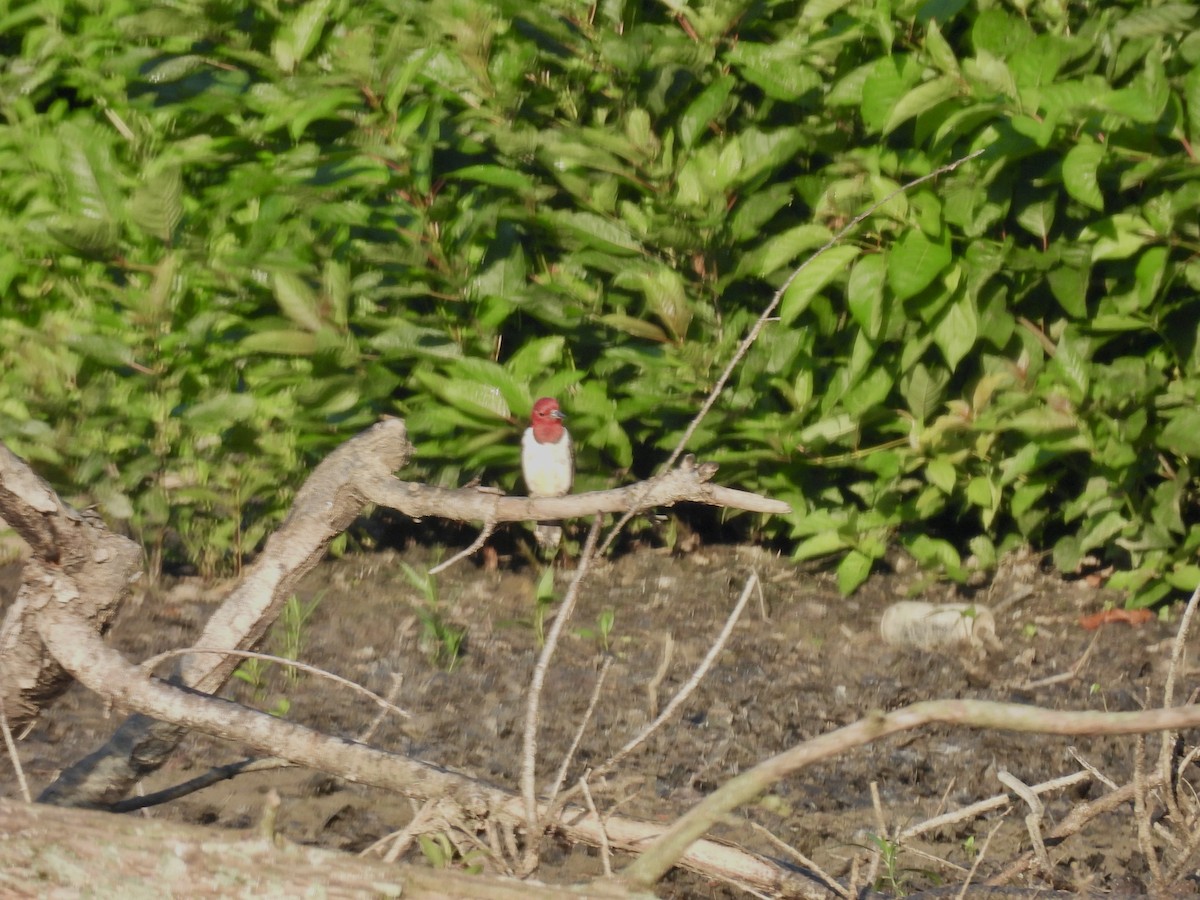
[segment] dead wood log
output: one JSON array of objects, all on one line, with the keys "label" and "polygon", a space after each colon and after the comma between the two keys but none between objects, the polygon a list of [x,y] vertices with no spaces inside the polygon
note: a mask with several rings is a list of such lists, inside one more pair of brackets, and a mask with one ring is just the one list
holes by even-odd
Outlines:
[{"label": "dead wood log", "polygon": [[[76,679],[118,706],[199,731],[356,782],[389,789],[420,800],[438,799],[453,804],[464,827],[496,820],[521,829],[527,820],[523,800],[517,795],[438,766],[335,737],[220,699],[184,690],[152,676],[143,668],[133,666],[64,609],[48,609],[37,621],[44,642]],[[812,883],[753,853],[703,838],[691,845],[678,861],[681,866],[711,877],[789,897],[821,895]],[[567,805],[546,826],[571,841],[637,852],[665,832],[664,826],[614,815],[602,821],[583,807]],[[547,804],[540,804],[539,819],[551,816]]]},{"label": "dead wood log", "polygon": [[0,627],[0,710],[14,732],[31,722],[44,706],[52,702],[70,685],[70,678],[43,646],[32,623],[39,611],[48,605],[67,606],[97,634],[105,634],[130,586],[141,573],[141,548],[135,542],[107,530],[98,519],[84,516],[62,502],[52,488],[4,445],[0,443],[0,517],[7,521],[31,547],[32,554],[23,567],[21,586]]},{"label": "dead wood log", "polygon": [[[125,795],[133,783],[165,761],[189,726],[355,780],[393,788],[415,797],[451,799],[467,818],[495,816],[518,825],[524,822],[524,807],[514,795],[438,768],[317,733],[228,703],[177,689],[216,693],[232,674],[238,660],[206,653],[185,657],[172,679],[175,688],[131,666],[101,642],[96,619],[41,598],[22,619],[6,618],[4,629],[48,658],[56,657],[81,681],[118,705],[135,711],[104,747],[62,774],[39,799],[64,805],[104,806]],[[330,543],[371,503],[388,506],[414,518],[434,516],[492,524],[504,521],[552,519],[643,509],[689,501],[770,513],[789,512],[787,504],[709,483],[717,467],[692,460],[654,480],[614,490],[536,500],[505,496],[483,489],[448,490],[398,481],[391,473],[405,465],[412,451],[402,421],[387,419],[345,443],[322,462],[300,490],[289,516],[204,628],[196,646],[245,650],[261,640],[301,578],[322,559]],[[14,455],[6,458],[15,488],[0,497],[0,510],[29,541],[39,562],[50,566],[57,544],[57,517],[50,525],[20,505],[73,522],[79,518]],[[711,841],[699,843],[685,864],[704,872],[777,890],[788,880],[774,864]],[[634,850],[657,836],[658,826],[615,818],[602,824],[583,809],[567,808],[553,826],[572,839]],[[68,578],[70,600],[89,593],[91,585]],[[0,675],[10,662],[0,654]]]},{"label": "dead wood log", "polygon": [[569,897],[609,900],[652,896],[632,893],[616,882],[594,882],[582,887],[547,886],[539,883],[410,865],[394,865],[328,850],[274,842],[262,834],[180,824],[167,821],[0,800],[0,818],[5,824],[4,840],[0,842],[0,894],[7,896],[171,896],[216,897],[309,896],[317,887],[324,896],[342,898],[402,897],[423,900],[452,897],[486,900],[547,900]]}]

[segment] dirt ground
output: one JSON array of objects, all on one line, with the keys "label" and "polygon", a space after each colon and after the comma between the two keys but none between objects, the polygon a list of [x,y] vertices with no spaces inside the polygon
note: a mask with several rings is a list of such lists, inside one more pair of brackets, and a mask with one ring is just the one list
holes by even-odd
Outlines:
[{"label": "dirt ground", "polygon": [[[682,556],[646,549],[601,565],[588,577],[567,636],[547,676],[540,746],[543,779],[552,777],[581,720],[606,653],[614,659],[604,690],[583,738],[572,776],[603,761],[661,709],[706,654],[752,571],[763,582],[714,667],[678,717],[621,766],[619,776],[591,786],[599,809],[666,822],[726,780],[775,753],[865,716],[928,698],[987,698],[1063,709],[1132,710],[1159,702],[1180,607],[1137,627],[1116,623],[1088,632],[1078,622],[1114,598],[1083,580],[1063,581],[1031,557],[1009,559],[990,583],[970,591],[933,582],[899,560],[849,599],[839,597],[832,577],[752,546],[711,546]],[[436,556],[427,546],[326,561],[305,581],[297,599],[316,608],[298,633],[301,659],[385,694],[398,684],[396,702],[413,716],[385,718],[371,742],[517,789],[526,692],[538,650],[535,593],[539,571],[525,559],[502,558],[492,571],[470,560],[436,577],[436,606],[405,577],[402,562],[423,574]],[[1029,786],[1081,770],[1070,749],[1120,785],[1132,780],[1136,741],[1131,737],[1069,739],[940,727],[902,734],[806,769],[724,823],[715,835],[778,859],[786,855],[755,826],[763,827],[845,882],[856,865],[861,886],[876,849],[894,847],[891,863],[876,870],[874,887],[895,896],[962,884],[993,827],[999,824],[972,880],[980,882],[1032,847],[1021,803],[895,844],[884,842],[902,829],[1006,791],[997,775],[1006,770]],[[271,787],[282,795],[279,829],[294,841],[358,852],[409,822],[414,812],[406,799],[294,768],[242,776],[152,810],[149,814],[232,828],[256,823]],[[1139,895],[1150,887],[1132,808],[1127,805],[1049,849],[1052,870],[1016,881],[1020,888]],[[168,579],[143,586],[123,611],[109,640],[133,660],[189,643],[221,597],[221,588],[191,579]],[[995,611],[998,647],[935,652],[887,647],[879,637],[879,619],[890,603],[911,599],[984,603]],[[101,744],[120,719],[77,685],[44,716],[19,746],[35,794],[63,767]],[[269,667],[256,686],[236,680],[228,693],[267,710],[289,700],[288,719],[354,737],[376,717],[372,703],[322,679]],[[238,749],[196,735],[143,789],[153,791],[243,756]],[[553,883],[599,871],[598,854],[586,848],[548,847],[540,877]],[[1108,791],[1093,785],[1044,795],[1043,834],[1078,804]],[[688,874],[673,874],[659,886],[665,897],[747,896]],[[466,627],[465,652],[452,668],[436,656],[438,627]],[[1191,860],[1174,881],[1175,896],[1191,895],[1198,864]],[[0,602],[10,603],[16,570],[10,566],[0,581]],[[288,631],[278,626],[266,650],[285,650]],[[606,648],[598,622],[607,609],[614,613]],[[12,774],[0,777],[0,796],[16,796]],[[561,598],[571,573],[560,569],[554,587]],[[1157,759],[1158,738],[1150,737],[1146,751]],[[1150,814],[1161,820],[1159,800],[1152,796]]]}]

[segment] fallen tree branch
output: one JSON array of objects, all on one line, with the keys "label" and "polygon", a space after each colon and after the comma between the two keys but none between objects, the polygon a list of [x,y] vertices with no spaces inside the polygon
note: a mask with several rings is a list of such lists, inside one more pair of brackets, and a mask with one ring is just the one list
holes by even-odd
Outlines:
[{"label": "fallen tree branch", "polygon": [[[64,609],[48,608],[38,620],[39,633],[52,652],[78,681],[116,704],[270,754],[359,783],[385,788],[419,799],[441,799],[456,804],[464,819],[484,823],[495,819],[522,828],[527,820],[522,797],[434,765],[322,733],[224,700],[186,691],[152,676],[127,661]],[[784,896],[822,896],[811,883],[756,855],[718,842],[698,840],[678,862],[684,867],[724,881],[747,885]],[[545,824],[569,840],[599,846],[606,840],[614,848],[637,852],[660,835],[665,826],[614,816],[602,820],[581,806],[571,806],[561,810],[555,820]],[[537,811],[539,818],[547,816],[548,804],[541,802]]]},{"label": "fallen tree branch", "polygon": [[756,798],[776,782],[816,762],[894,734],[936,724],[1058,735],[1117,735],[1200,727],[1200,705],[1129,712],[1064,711],[1010,703],[970,700],[920,701],[887,714],[879,713],[786,750],[731,779],[674,822],[667,832],[621,874],[633,885],[650,885],[658,881],[686,849],[723,815]]},{"label": "fallen tree branch", "polygon": [[36,718],[42,708],[57,698],[70,684],[70,678],[38,641],[32,622],[41,608],[52,603],[68,606],[98,634],[106,633],[132,582],[141,574],[141,546],[125,537],[111,533],[95,520],[85,517],[60,500],[52,488],[0,442],[0,515],[30,546],[33,552],[22,572],[22,584],[0,627],[0,708],[14,734]]},{"label": "fallen tree branch", "polygon": [[[370,503],[390,507],[412,518],[436,517],[489,523],[555,519],[637,509],[689,501],[763,512],[788,513],[788,504],[708,483],[718,469],[712,464],[697,465],[690,458],[662,479],[612,490],[540,499],[507,496],[475,488],[452,490],[400,481],[391,474],[405,465],[413,452],[402,419],[387,419],[349,440],[323,460],[298,492],[290,514],[208,622],[195,645],[216,650],[248,650],[260,642],[303,577],[324,557],[330,544]],[[178,725],[135,715],[124,722],[105,745],[64,771],[39,797],[42,802],[102,808],[124,797],[136,782],[163,764],[185,733]],[[223,687],[238,664],[236,657],[211,655],[184,657],[174,680],[190,688],[214,695]],[[58,500],[46,485],[52,501],[35,491],[32,499],[45,506]],[[0,511],[16,527],[31,517],[27,510],[15,519]],[[43,550],[53,545],[37,532],[33,536]],[[11,458],[35,479],[21,460]]]},{"label": "fallen tree branch", "polygon": [[5,824],[5,840],[0,841],[0,895],[22,897],[45,896],[172,896],[217,897],[236,895],[298,897],[311,895],[318,884],[323,896],[369,900],[391,897],[437,900],[448,897],[484,900],[557,900],[572,897],[595,900],[649,900],[652,895],[632,893],[617,883],[602,881],[579,887],[557,886],[417,865],[395,865],[325,849],[273,842],[248,836],[246,832],[0,800],[0,818]]}]

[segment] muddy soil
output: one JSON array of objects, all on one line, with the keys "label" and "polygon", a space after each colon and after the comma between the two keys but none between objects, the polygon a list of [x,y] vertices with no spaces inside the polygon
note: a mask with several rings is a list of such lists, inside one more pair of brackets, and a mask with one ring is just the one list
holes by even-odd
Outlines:
[{"label": "muddy soil", "polygon": [[[1118,623],[1087,632],[1078,621],[1115,598],[1081,580],[1063,581],[1030,557],[1009,559],[990,583],[972,590],[937,584],[899,562],[848,599],[839,596],[833,578],[754,547],[708,547],[683,556],[645,549],[599,566],[588,578],[566,637],[547,677],[540,741],[542,778],[551,779],[586,710],[601,663],[610,653],[613,663],[572,772],[601,763],[661,710],[707,652],[752,570],[763,582],[707,678],[675,719],[604,784],[591,785],[599,808],[660,821],[671,820],[730,777],[777,752],[878,711],[936,698],[985,698],[1065,709],[1132,710],[1160,700],[1179,608],[1138,627]],[[299,658],[385,694],[398,685],[395,701],[413,716],[385,718],[371,742],[517,789],[526,693],[539,645],[535,596],[539,570],[522,560],[502,559],[493,571],[467,561],[436,578],[436,606],[405,577],[403,563],[423,573],[435,557],[427,547],[326,561],[306,580],[297,598],[312,614],[298,629],[276,628],[266,649],[280,652],[299,639]],[[719,827],[717,836],[779,859],[785,854],[761,832],[766,829],[840,879],[863,878],[883,835],[1004,792],[997,775],[1007,770],[1029,786],[1080,770],[1070,748],[1119,785],[1133,779],[1134,738],[1061,738],[939,727],[898,735],[804,770]],[[154,809],[149,814],[226,827],[249,827],[259,818],[271,787],[282,795],[279,829],[294,841],[359,852],[412,819],[409,800],[293,768],[243,776]],[[972,881],[981,882],[1031,847],[1022,804],[950,825],[899,845],[892,864],[876,872],[875,887],[894,895],[962,883],[989,834],[998,825]],[[1021,887],[1138,895],[1150,887],[1132,808],[1126,805],[1049,850],[1052,870],[1017,882]],[[221,589],[192,579],[168,579],[143,587],[121,614],[110,641],[133,660],[189,643],[221,597]],[[911,598],[988,604],[995,612],[998,646],[937,652],[892,648],[879,639],[880,616],[891,603]],[[265,709],[287,707],[287,718],[338,734],[357,737],[377,715],[375,706],[334,683],[268,666],[254,684],[235,680],[228,694]],[[101,744],[120,719],[78,685],[41,719],[19,748],[35,794],[58,770]],[[168,766],[142,786],[148,793],[244,756],[237,748],[194,735]],[[540,877],[548,881],[577,879],[600,870],[597,853],[585,848],[549,847]],[[1043,834],[1078,804],[1108,791],[1096,785],[1044,796]],[[662,897],[746,896],[681,873],[659,885]],[[466,628],[465,651],[451,668],[444,652],[445,627]],[[1191,862],[1174,882],[1178,895],[1190,894],[1198,863]],[[16,796],[15,780],[0,776],[0,795]],[[555,587],[561,598],[571,572],[558,570]],[[614,615],[606,639],[599,624],[606,610]],[[1151,736],[1146,751],[1157,759],[1158,739]],[[557,607],[545,606],[545,628]]]}]

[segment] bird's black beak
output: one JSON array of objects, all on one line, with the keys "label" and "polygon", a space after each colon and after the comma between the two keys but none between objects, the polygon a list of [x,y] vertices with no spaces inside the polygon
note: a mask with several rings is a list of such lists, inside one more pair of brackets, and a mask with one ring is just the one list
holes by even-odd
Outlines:
[{"label": "bird's black beak", "polygon": [[558,419],[562,420],[566,420],[566,415],[561,410],[557,409],[551,412],[551,416]]}]

